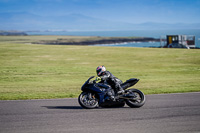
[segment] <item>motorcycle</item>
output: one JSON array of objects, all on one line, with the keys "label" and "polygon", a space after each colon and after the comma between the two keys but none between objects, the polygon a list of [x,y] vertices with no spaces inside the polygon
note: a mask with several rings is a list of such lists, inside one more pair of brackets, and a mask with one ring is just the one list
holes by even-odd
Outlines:
[{"label": "motorcycle", "polygon": [[130,87],[136,84],[139,80],[140,79],[132,78],[121,84],[121,86],[124,90],[124,93],[120,94],[117,94],[112,88],[112,93],[114,97],[114,99],[111,99],[110,96],[108,96],[106,92],[107,92],[106,88],[102,87],[103,86],[96,82],[98,80],[94,80],[90,81],[96,76],[91,76],[83,85],[81,88],[82,91],[78,98],[78,101],[81,107],[88,109],[91,109],[99,107],[124,107],[126,102],[126,104],[130,107],[133,108],[138,108],[144,105],[145,103],[145,95],[140,90],[136,89],[127,89]]}]

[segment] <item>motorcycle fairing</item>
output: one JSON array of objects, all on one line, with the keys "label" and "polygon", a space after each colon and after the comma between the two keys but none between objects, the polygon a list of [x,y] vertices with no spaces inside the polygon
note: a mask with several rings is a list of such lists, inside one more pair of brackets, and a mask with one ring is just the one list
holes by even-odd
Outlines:
[{"label": "motorcycle fairing", "polygon": [[130,79],[125,82],[121,84],[121,86],[124,90],[136,84],[136,83],[140,80],[136,78],[132,78]]}]

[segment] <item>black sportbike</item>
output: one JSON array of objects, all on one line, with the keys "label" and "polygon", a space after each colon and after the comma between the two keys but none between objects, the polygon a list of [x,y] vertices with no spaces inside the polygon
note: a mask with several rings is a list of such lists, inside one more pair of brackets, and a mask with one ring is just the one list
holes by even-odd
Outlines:
[{"label": "black sportbike", "polygon": [[136,89],[127,89],[135,84],[140,80],[135,78],[130,79],[120,85],[125,90],[123,94],[118,94],[112,88],[112,94],[113,92],[114,99],[111,99],[110,96],[108,96],[106,92],[107,92],[105,88],[104,88],[98,83],[96,83],[96,80],[90,80],[96,76],[91,76],[83,85],[81,89],[82,91],[83,92],[79,95],[78,100],[79,104],[84,108],[89,109],[91,109],[99,107],[121,107],[125,106],[125,102],[129,107],[134,108],[138,108],[144,105],[145,101],[145,96],[140,90]]}]

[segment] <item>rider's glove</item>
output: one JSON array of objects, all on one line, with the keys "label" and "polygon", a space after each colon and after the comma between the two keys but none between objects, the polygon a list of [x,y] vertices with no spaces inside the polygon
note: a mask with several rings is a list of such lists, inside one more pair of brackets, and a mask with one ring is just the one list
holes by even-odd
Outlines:
[{"label": "rider's glove", "polygon": [[98,81],[102,79],[100,77],[96,77],[96,81]]}]

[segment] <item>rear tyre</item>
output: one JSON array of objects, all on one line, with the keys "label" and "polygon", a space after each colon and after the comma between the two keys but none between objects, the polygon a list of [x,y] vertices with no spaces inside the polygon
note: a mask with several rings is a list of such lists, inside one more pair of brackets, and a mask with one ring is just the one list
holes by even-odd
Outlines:
[{"label": "rear tyre", "polygon": [[82,107],[88,109],[92,109],[98,107],[98,99],[94,96],[96,95],[89,92],[83,92],[79,95],[78,100],[78,101],[81,106]]},{"label": "rear tyre", "polygon": [[135,96],[129,99],[126,99],[126,103],[129,107],[134,108],[138,108],[144,105],[145,103],[145,96],[140,90],[136,89],[132,89],[128,90],[129,93],[134,95]]}]

